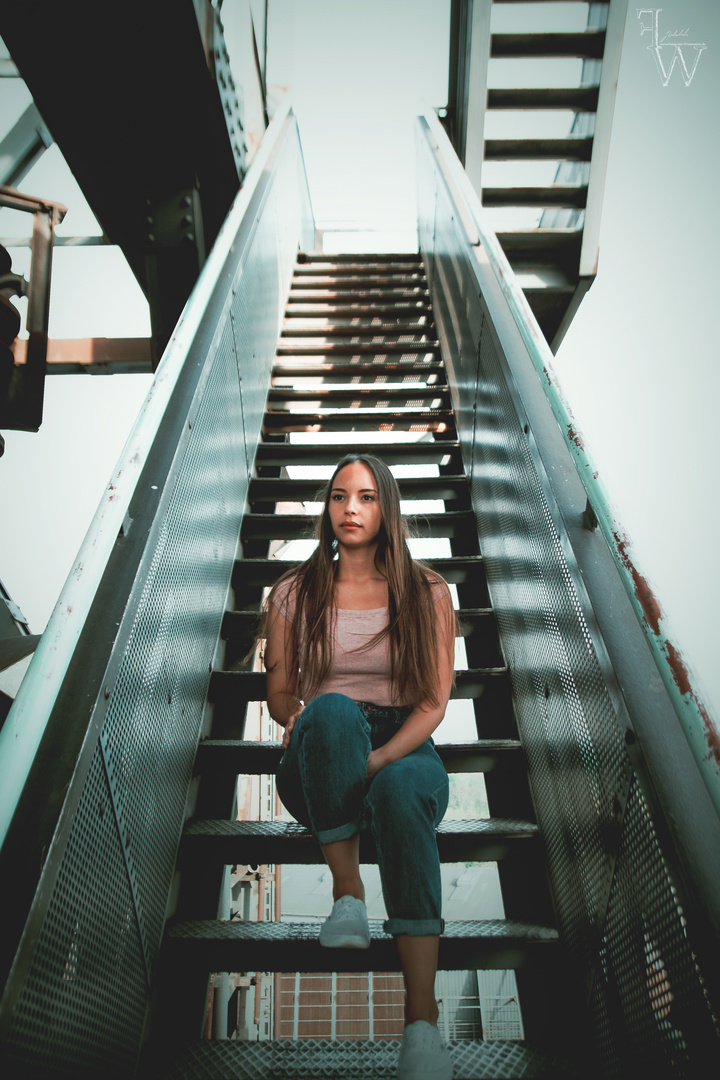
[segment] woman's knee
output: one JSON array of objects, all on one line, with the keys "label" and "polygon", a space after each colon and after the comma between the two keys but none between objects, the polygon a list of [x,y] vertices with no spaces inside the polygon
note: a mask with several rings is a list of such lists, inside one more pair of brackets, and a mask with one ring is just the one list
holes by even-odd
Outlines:
[{"label": "woman's knee", "polygon": [[337,693],[328,693],[313,699],[305,706],[296,724],[299,734],[310,731],[317,732],[327,730],[331,735],[336,736],[354,727],[362,726],[365,722],[360,710],[354,701],[345,695]]},{"label": "woman's knee", "polygon": [[441,765],[437,770],[419,766],[407,758],[392,763],[384,768],[374,778],[367,795],[367,800],[373,814],[373,818],[394,828],[405,823],[411,824],[426,820],[438,825],[448,806],[449,788],[447,775]]}]

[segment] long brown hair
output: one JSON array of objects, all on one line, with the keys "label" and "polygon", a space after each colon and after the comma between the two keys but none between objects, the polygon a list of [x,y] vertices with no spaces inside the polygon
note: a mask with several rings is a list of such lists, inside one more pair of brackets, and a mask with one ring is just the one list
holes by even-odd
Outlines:
[{"label": "long brown hair", "polygon": [[289,581],[289,605],[294,612],[290,628],[292,655],[297,657],[300,674],[299,697],[307,699],[316,693],[331,665],[333,623],[335,612],[335,575],[337,542],[331,523],[328,507],[336,476],[347,465],[358,463],[369,469],[376,483],[382,521],[374,563],[387,579],[389,615],[387,626],[361,648],[370,648],[385,637],[389,638],[392,685],[396,700],[405,704],[438,705],[437,680],[438,633],[433,586],[446,586],[442,578],[425,565],[413,559],[408,548],[409,529],[400,509],[400,492],[396,481],[386,464],[372,455],[350,453],[339,462],[323,493],[323,509],[316,528],[317,548],[305,562],[284,574],[273,587],[265,607],[266,614],[277,590]]}]

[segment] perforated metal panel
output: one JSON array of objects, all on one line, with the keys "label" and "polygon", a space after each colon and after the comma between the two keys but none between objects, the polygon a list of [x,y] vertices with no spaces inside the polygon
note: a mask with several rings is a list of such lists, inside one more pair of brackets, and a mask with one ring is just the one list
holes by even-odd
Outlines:
[{"label": "perforated metal panel", "polygon": [[6,1076],[39,1075],[72,1076],[104,1073],[109,1056],[117,1075],[133,1075],[146,1004],[145,959],[101,751],[97,747],[87,781],[82,805],[76,816],[64,861],[9,1035],[2,1049]]},{"label": "perforated metal panel", "polygon": [[[216,1040],[195,1044],[181,1059],[172,1061],[166,1077],[181,1080],[322,1080],[392,1080],[396,1077],[400,1042],[395,1040],[368,1042],[310,1040],[248,1043]],[[467,1042],[449,1044],[456,1080],[520,1080],[532,1077],[571,1077],[577,1075],[559,1061],[540,1055],[517,1043],[500,1043]]]},{"label": "perforated metal panel", "polygon": [[[83,688],[97,704],[88,729],[95,746],[87,779],[77,781],[77,807],[64,852],[52,861],[59,872],[40,887],[35,907],[44,910],[43,889],[51,895],[26,978],[14,973],[15,1007],[11,1019],[4,1015],[3,1058],[16,1074],[131,1076],[138,1057],[194,761],[246,497],[248,470],[260,427],[281,312],[280,283],[289,279],[300,228],[299,200],[278,204],[269,178],[269,196],[248,240],[234,286],[221,277],[211,304],[226,314],[221,326],[202,329],[179,384],[187,413],[179,424],[173,401],[149,456],[169,443],[167,476],[157,476],[158,506],[139,565],[123,578],[132,581],[122,624],[109,621],[99,632],[116,644],[101,683]],[[297,145],[280,160],[291,175],[282,182],[296,184]]]},{"label": "perforated metal panel", "polygon": [[[479,320],[473,294],[480,286],[467,239],[442,181],[435,208],[433,302],[446,363],[451,373],[459,435],[468,472],[491,595],[512,680],[517,721],[525,751],[561,931],[573,963],[579,989],[587,988],[596,1060],[603,1076],[617,1075],[636,1066],[655,1075],[696,1075],[709,1055],[717,1055],[717,1015],[709,1001],[699,961],[688,942],[688,914],[682,912],[653,819],[628,755],[618,709],[623,707],[572,551],[498,338],[483,301]],[[473,339],[475,370],[467,339]],[[558,1001],[558,1023],[562,1024],[562,1003]]]}]

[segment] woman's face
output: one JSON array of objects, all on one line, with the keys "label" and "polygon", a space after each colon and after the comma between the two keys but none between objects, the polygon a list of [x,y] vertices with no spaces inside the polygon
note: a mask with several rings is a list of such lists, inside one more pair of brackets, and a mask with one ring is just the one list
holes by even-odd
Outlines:
[{"label": "woman's face", "polygon": [[335,476],[329,496],[328,510],[332,527],[339,544],[349,548],[362,548],[376,543],[382,522],[377,485],[371,471],[363,463],[355,462],[343,467]]}]

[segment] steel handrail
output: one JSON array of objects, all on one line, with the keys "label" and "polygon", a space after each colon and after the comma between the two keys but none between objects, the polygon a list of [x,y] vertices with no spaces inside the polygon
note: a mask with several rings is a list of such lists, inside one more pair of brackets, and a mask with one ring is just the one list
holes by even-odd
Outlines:
[{"label": "steel handrail", "polygon": [[155,374],[154,381],[143,404],[40,641],[0,733],[0,846],[4,841],[59,692],[119,534],[127,524],[130,505],[146,461],[206,309],[222,273],[242,221],[249,208],[269,160],[287,133],[291,109],[289,97],[275,114],[184,309]]},{"label": "steel handrail", "polygon": [[483,249],[492,268],[570,452],[593,512],[610,551],[692,752],[716,810],[720,815],[720,735],[706,708],[691,685],[688,671],[677,647],[661,629],[664,614],[645,577],[638,568],[630,542],[616,515],[600,474],[588,451],[554,369],[554,357],[494,231],[485,222],[485,211],[445,131],[432,109],[421,115],[426,124],[425,135],[449,188],[470,247]]}]

